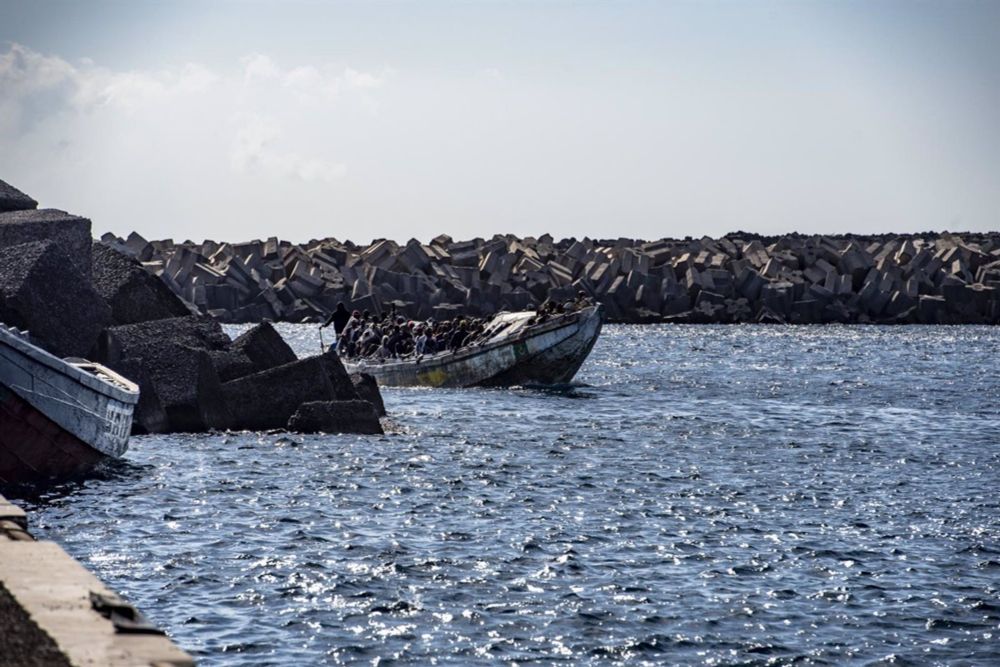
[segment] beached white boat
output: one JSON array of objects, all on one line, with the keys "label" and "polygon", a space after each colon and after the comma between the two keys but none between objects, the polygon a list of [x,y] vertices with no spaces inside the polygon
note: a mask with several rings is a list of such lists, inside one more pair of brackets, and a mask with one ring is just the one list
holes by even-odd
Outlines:
[{"label": "beached white boat", "polygon": [[26,333],[0,324],[0,482],[12,483],[52,477],[62,477],[82,472],[106,457],[119,457],[127,450],[134,408],[139,398],[138,386],[101,365],[80,359],[61,359],[32,344]]},{"label": "beached white boat", "polygon": [[488,325],[481,342],[454,352],[446,352],[423,357],[419,361],[413,358],[380,362],[368,359],[345,363],[349,372],[362,372],[372,374],[381,386],[469,387],[474,386],[508,386],[542,384],[548,385],[569,383],[588,356],[600,333],[602,322],[600,306],[592,306],[573,312],[550,317],[540,324],[528,325],[535,312],[500,313]]}]

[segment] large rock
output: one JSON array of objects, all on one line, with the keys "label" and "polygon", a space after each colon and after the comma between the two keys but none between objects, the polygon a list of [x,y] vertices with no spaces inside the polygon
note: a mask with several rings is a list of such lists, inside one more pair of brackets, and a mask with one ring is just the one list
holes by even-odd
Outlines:
[{"label": "large rock", "polygon": [[89,280],[91,275],[91,250],[92,244],[90,220],[53,209],[23,210],[0,213],[0,248],[35,241],[50,241],[57,244],[82,276]]},{"label": "large rock", "polygon": [[370,402],[362,400],[348,400],[344,401],[320,401],[303,403],[287,422],[288,430],[304,433],[334,433],[379,434],[384,433],[375,409]]},{"label": "large rock", "polygon": [[113,366],[120,359],[132,358],[141,360],[156,355],[158,349],[169,343],[207,351],[220,351],[229,349],[231,342],[217,321],[209,316],[190,316],[163,319],[109,327],[99,337],[96,353],[96,360]]},{"label": "large rock", "polygon": [[297,359],[296,355],[280,335],[269,322],[264,322],[255,326],[239,336],[234,340],[230,349],[243,354],[254,364],[256,371],[262,371],[293,362]]},{"label": "large rock", "polygon": [[170,289],[162,280],[146,271],[138,261],[100,242],[94,242],[93,250],[92,281],[95,289],[108,303],[111,308],[114,324],[128,324],[189,315],[191,311]]},{"label": "large rock", "polygon": [[140,397],[133,414],[132,433],[137,434],[164,433],[168,431],[170,426],[167,412],[158,394],[153,380],[139,361],[126,359],[116,364],[118,372],[137,384],[140,390]]},{"label": "large rock", "polygon": [[0,180],[0,212],[27,210],[36,209],[38,204],[35,200],[2,180]]},{"label": "large rock", "polygon": [[96,349],[96,359],[129,378],[129,369],[140,368],[147,374],[146,388],[154,391],[167,415],[167,429],[156,426],[156,418],[151,416],[146,430],[194,432],[228,428],[232,418],[224,399],[220,381],[210,354],[228,349],[230,341],[217,321],[207,317],[187,316],[109,327],[100,335]]},{"label": "large rock", "polygon": [[302,403],[333,400],[337,398],[330,380],[327,363],[320,357],[310,357],[224,383],[221,388],[233,416],[234,428],[257,430],[286,428],[288,421]]},{"label": "large rock", "polygon": [[244,352],[236,350],[221,350],[208,352],[216,369],[220,379],[223,383],[249,375],[266,369],[259,368]]},{"label": "large rock", "polygon": [[[222,386],[207,351],[168,341],[139,360],[126,360],[128,364],[139,363],[148,376],[150,382],[167,414],[168,430],[175,432],[202,432],[208,430],[229,428],[233,421],[223,396]],[[125,367],[115,363],[115,370]]]},{"label": "large rock", "polygon": [[100,332],[111,321],[111,310],[67,256],[61,247],[51,241],[37,241],[0,248],[0,321],[29,330],[34,338],[57,356],[88,356]]},{"label": "large rock", "polygon": [[371,403],[379,416],[385,416],[386,412],[384,404],[377,382],[373,376],[367,373],[354,373],[349,376],[356,392],[359,398]]},{"label": "large rock", "polygon": [[331,349],[325,353],[314,358],[320,359],[323,363],[327,373],[327,378],[330,383],[334,393],[334,398],[341,400],[352,400],[360,398],[356,389],[355,384],[347,372],[342,362],[336,352]]}]

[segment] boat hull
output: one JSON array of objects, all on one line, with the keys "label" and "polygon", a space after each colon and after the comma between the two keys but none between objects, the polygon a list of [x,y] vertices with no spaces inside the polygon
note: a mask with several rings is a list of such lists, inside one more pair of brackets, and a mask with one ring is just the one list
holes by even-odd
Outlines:
[{"label": "boat hull", "polygon": [[83,473],[106,457],[57,424],[17,395],[0,385],[0,483],[14,484],[38,481],[43,479],[71,477]]},{"label": "boat hull", "polygon": [[24,335],[0,325],[0,481],[11,483],[71,475],[81,472],[106,457],[120,457],[127,449],[133,411],[139,395],[138,387],[104,367],[82,360],[62,360],[30,343]]},{"label": "boat hull", "polygon": [[383,363],[368,363],[346,364],[350,372],[371,373],[382,386],[464,387],[481,386],[511,386],[533,384],[564,384],[571,381],[589,354],[601,331],[601,314],[598,307],[591,307],[548,323],[529,328],[523,334],[507,340],[491,343],[454,353],[425,358],[419,362],[412,360]]}]

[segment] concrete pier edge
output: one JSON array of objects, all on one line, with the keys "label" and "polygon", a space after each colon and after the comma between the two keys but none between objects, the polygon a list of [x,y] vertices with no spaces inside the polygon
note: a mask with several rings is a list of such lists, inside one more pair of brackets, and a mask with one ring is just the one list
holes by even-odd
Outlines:
[{"label": "concrete pier edge", "polygon": [[[2,634],[9,638],[0,637],[0,666],[20,664],[40,665],[113,666],[187,667],[195,664],[193,659],[164,635],[120,632],[114,623],[93,608],[90,595],[96,594],[114,602],[124,604],[118,596],[54,542],[35,540],[27,531],[27,516],[23,510],[0,496],[0,597],[15,604],[24,614],[9,609]],[[6,645],[15,640],[24,656],[15,655]],[[51,640],[61,657],[53,654],[46,637]]]}]

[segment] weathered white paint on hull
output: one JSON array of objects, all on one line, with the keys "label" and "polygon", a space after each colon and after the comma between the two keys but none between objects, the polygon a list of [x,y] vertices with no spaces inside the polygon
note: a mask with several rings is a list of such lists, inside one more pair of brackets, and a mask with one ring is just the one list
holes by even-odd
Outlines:
[{"label": "weathered white paint on hull", "polygon": [[65,431],[105,456],[119,457],[127,450],[133,412],[139,396],[138,386],[103,366],[80,360],[62,360],[34,345],[20,335],[0,324],[0,385],[11,391]]},{"label": "weathered white paint on hull", "polygon": [[571,380],[585,360],[597,339],[601,329],[601,313],[598,305],[523,330],[516,335],[452,353],[446,353],[423,358],[418,364],[414,359],[381,363],[366,360],[358,363],[346,363],[348,371],[370,373],[382,386],[417,386],[440,387],[507,386],[530,384],[564,384]]}]

